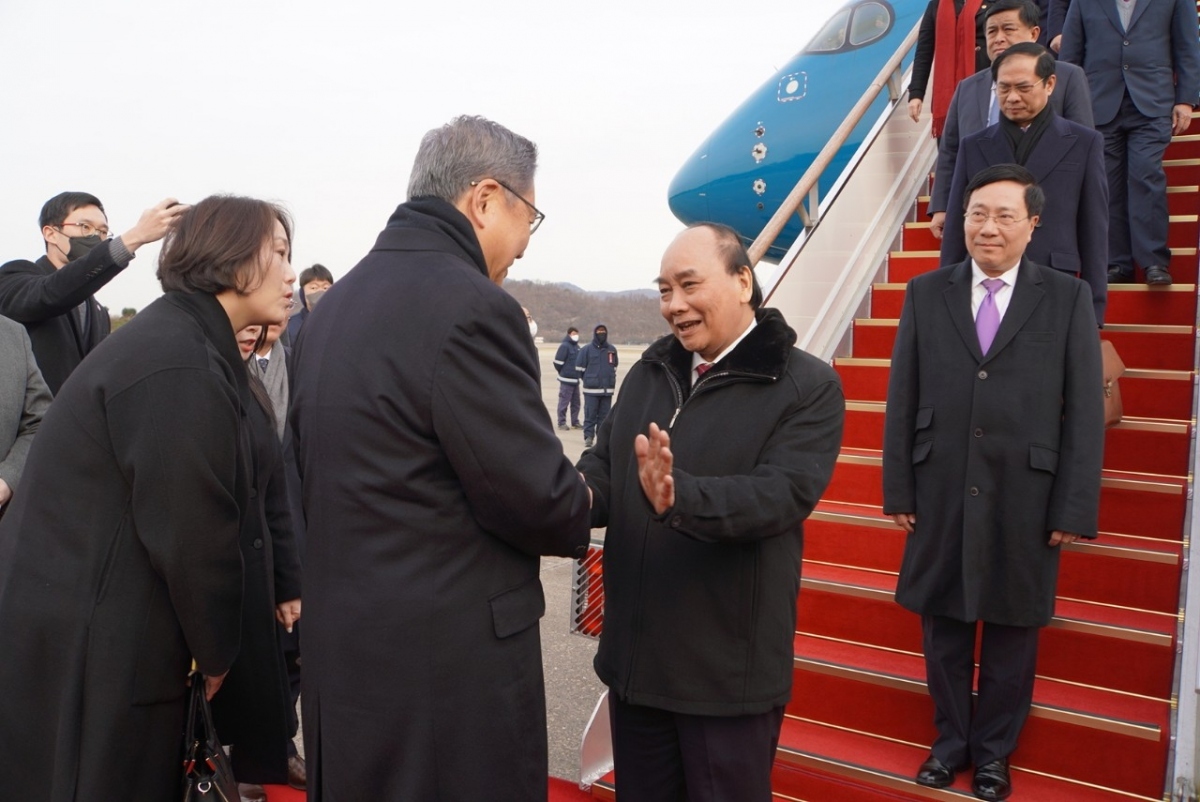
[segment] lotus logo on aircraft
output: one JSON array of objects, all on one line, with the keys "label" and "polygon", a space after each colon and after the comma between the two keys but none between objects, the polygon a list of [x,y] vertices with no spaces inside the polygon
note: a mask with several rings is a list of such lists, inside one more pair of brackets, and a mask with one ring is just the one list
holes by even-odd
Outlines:
[{"label": "lotus logo on aircraft", "polygon": [[783,76],[779,81],[777,93],[778,102],[789,102],[802,99],[807,95],[808,81],[807,72],[802,71]]}]

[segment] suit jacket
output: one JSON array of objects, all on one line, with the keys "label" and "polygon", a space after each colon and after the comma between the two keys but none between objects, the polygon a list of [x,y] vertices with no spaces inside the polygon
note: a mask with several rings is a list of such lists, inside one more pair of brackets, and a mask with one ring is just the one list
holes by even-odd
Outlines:
[{"label": "suit jacket", "polygon": [[1043,626],[1053,616],[1059,549],[1046,545],[1051,531],[1062,530],[1089,538],[1096,537],[1104,434],[1100,348],[1086,286],[1074,278],[1026,260],[1022,260],[1008,308],[989,352],[982,355],[971,312],[972,269],[970,259],[910,280],[891,362],[883,453],[884,513],[916,513],[915,531],[907,539],[895,598],[909,610],[967,621],[981,620],[1013,626]]},{"label": "suit jacket", "polygon": [[4,480],[15,493],[21,476],[27,454],[41,420],[51,400],[51,394],[42,377],[33,355],[28,336],[20,325],[6,318],[0,317],[0,480]]},{"label": "suit jacket", "polygon": [[1134,9],[1128,31],[1123,29],[1114,0],[1073,0],[1066,14],[1060,59],[1081,65],[1086,72],[1091,89],[1096,122],[1103,125],[1115,119],[1126,90],[1140,112],[1147,117],[1169,116],[1174,104],[1196,105],[1200,98],[1200,45],[1196,4],[1187,0],[1139,0]]},{"label": "suit jacket", "polygon": [[[939,145],[935,181],[929,206],[929,213],[945,211],[955,164],[962,137],[986,129],[991,100],[994,96],[991,69],[978,72],[959,83],[951,100],[947,119]],[[1091,99],[1086,77],[1081,68],[1072,64],[1060,62],[1056,67],[1057,82],[1049,101],[1058,116],[1094,129]]]},{"label": "suit jacket", "polygon": [[[1091,287],[1096,323],[1103,326],[1107,294],[1108,245],[1108,189],[1104,161],[1104,140],[1098,132],[1055,116],[1025,165],[1035,176],[1045,193],[1046,201],[1040,224],[1025,252],[1031,260],[1083,278]],[[1016,161],[1013,150],[999,123],[964,138],[957,159],[948,200],[946,226],[941,252],[942,265],[955,264],[966,258],[963,200],[967,183],[977,172],[989,166]]]},{"label": "suit jacket", "polygon": [[[126,267],[116,262],[111,253],[112,240],[102,243],[86,255],[57,270],[45,255],[34,262],[16,259],[0,267],[0,314],[25,324],[40,369],[47,384],[56,396],[68,376],[79,364],[112,330],[108,312],[92,296]],[[86,301],[88,310],[86,325],[81,324],[74,310]]]}]

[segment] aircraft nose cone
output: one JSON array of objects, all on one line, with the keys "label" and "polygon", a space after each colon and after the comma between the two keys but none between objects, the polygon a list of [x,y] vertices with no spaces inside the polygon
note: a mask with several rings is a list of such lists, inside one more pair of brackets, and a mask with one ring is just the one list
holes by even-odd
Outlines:
[{"label": "aircraft nose cone", "polygon": [[710,188],[706,154],[695,154],[680,170],[671,181],[668,191],[668,202],[671,212],[683,223],[688,224],[711,219],[708,192]]}]

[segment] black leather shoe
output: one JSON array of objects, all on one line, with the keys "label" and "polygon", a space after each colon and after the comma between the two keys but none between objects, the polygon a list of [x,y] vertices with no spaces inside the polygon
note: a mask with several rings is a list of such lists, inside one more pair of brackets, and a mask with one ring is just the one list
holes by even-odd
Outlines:
[{"label": "black leather shoe", "polygon": [[976,768],[972,784],[972,791],[977,798],[985,800],[1005,800],[1013,793],[1007,759],[1001,759],[983,765]]},{"label": "black leather shoe", "polygon": [[951,785],[954,781],[957,769],[944,763],[930,753],[927,759],[920,767],[916,776],[916,782],[920,785],[933,788],[944,788]]},{"label": "black leather shoe", "polygon": [[295,789],[302,790],[306,790],[306,765],[304,759],[296,755],[288,757],[287,766],[287,775],[288,785]]},{"label": "black leather shoe", "polygon": [[1160,266],[1152,266],[1145,269],[1146,285],[1168,285],[1172,284],[1172,279],[1167,269]]},{"label": "black leather shoe", "polygon": [[1133,283],[1134,280],[1132,275],[1125,274],[1120,271],[1119,268],[1113,267],[1108,269],[1107,278],[1107,282],[1110,284],[1116,284]]}]

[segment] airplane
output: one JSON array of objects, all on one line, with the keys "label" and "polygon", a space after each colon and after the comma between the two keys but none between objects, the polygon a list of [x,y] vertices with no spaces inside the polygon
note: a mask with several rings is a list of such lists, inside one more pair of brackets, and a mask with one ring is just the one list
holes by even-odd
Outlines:
[{"label": "airplane", "polygon": [[[851,0],[838,9],[807,45],[744,102],[687,159],[668,187],[668,201],[671,211],[683,222],[713,221],[725,223],[753,240],[830,138],[864,90],[922,17],[929,0]],[[888,104],[886,95],[880,96],[823,174],[839,176]],[[803,228],[799,218],[793,218],[765,256],[773,262],[782,257]],[[904,60],[903,70],[911,64],[912,55]],[[830,187],[821,186],[822,197]]]}]

